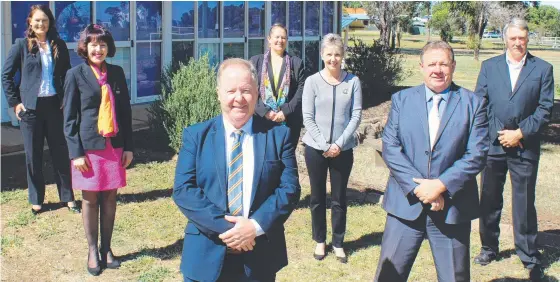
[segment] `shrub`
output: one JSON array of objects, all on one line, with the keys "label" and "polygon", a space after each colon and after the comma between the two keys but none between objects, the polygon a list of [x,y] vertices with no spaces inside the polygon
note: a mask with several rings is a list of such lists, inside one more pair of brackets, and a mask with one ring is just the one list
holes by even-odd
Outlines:
[{"label": "shrub", "polygon": [[354,47],[348,47],[345,61],[346,69],[360,78],[362,86],[362,94],[364,107],[374,106],[389,99],[391,94],[394,92],[394,87],[408,74],[403,67],[403,57],[398,50],[389,50],[374,40],[372,45],[365,44],[361,39],[351,38],[352,44],[348,44]]},{"label": "shrub", "polygon": [[171,148],[178,152],[182,144],[182,132],[184,128],[193,124],[207,120],[219,114],[220,108],[216,92],[217,81],[216,72],[216,66],[210,65],[208,56],[204,55],[198,60],[191,59],[187,65],[180,64],[176,67],[169,66],[164,70],[161,81],[162,87],[162,94],[159,100],[154,102],[149,108],[151,129],[157,134],[163,133],[168,139]]}]

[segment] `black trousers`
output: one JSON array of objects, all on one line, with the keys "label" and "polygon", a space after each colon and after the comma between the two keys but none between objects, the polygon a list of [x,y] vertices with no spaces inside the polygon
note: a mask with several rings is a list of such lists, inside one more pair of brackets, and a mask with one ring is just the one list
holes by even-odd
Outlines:
[{"label": "black trousers", "polygon": [[381,252],[374,281],[385,282],[394,282],[407,281],[412,267],[423,240],[426,236],[429,241],[437,272],[438,281],[445,282],[470,281],[470,267],[469,254],[471,221],[458,224],[446,224],[438,215],[438,219],[432,219],[433,212],[424,211],[419,218],[413,221],[408,221],[388,214],[382,241]]},{"label": "black trousers", "polygon": [[[256,277],[255,275],[246,272],[243,259],[243,255],[235,255],[227,254],[225,258],[223,267],[221,272],[216,282],[274,282],[276,278],[276,274],[275,273],[268,275],[265,277]],[[185,276],[184,277],[184,282],[198,282]]]},{"label": "black trousers", "polygon": [[342,247],[346,229],[346,223],[347,205],[346,194],[347,186],[353,163],[353,149],[342,151],[336,158],[326,158],[322,156],[323,152],[306,145],[304,154],[309,176],[311,189],[310,204],[312,219],[312,232],[313,240],[319,243],[325,242],[327,233],[326,222],[326,186],[327,170],[330,174],[331,182],[331,217],[333,234],[332,245],[339,248]]},{"label": "black trousers", "polygon": [[500,230],[499,225],[503,203],[503,193],[506,176],[509,169],[512,186],[512,212],[515,247],[516,253],[527,268],[532,268],[536,265],[541,264],[540,257],[536,242],[538,229],[537,224],[537,216],[535,206],[535,190],[538,167],[538,161],[523,159],[515,156],[501,155],[489,155],[487,159],[487,165],[483,172],[481,181],[482,183],[480,233],[482,245],[482,252],[498,254],[499,248],[499,239]]},{"label": "black trousers", "polygon": [[71,185],[70,163],[68,150],[63,131],[63,116],[58,97],[57,96],[38,98],[36,110],[29,109],[20,115],[21,118],[20,127],[23,137],[26,159],[29,202],[34,205],[42,205],[45,197],[45,182],[43,172],[43,156],[44,140],[46,138],[52,160],[54,171],[54,179],[57,185],[59,197],[61,202],[67,202],[74,201],[74,197]]}]

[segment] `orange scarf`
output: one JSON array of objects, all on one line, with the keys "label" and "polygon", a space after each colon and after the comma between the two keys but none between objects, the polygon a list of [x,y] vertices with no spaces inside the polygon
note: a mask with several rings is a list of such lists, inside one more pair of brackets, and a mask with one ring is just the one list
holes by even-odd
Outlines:
[{"label": "orange scarf", "polygon": [[119,130],[118,125],[116,120],[115,105],[114,96],[111,88],[107,81],[107,71],[103,72],[95,65],[91,64],[91,67],[94,73],[101,88],[101,102],[99,110],[98,123],[98,133],[104,137],[115,137]]}]

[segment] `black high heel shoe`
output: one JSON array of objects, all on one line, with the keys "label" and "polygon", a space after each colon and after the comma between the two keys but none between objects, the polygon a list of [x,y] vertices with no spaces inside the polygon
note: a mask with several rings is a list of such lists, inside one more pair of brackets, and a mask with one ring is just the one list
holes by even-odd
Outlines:
[{"label": "black high heel shoe", "polygon": [[101,268],[99,260],[97,260],[98,265],[96,267],[92,268],[89,267],[89,253],[88,256],[88,261],[86,267],[87,265],[87,269],[90,275],[94,276],[98,276],[101,272]]},{"label": "black high heel shoe", "polygon": [[[117,259],[116,258],[112,252],[113,251],[109,249],[109,250],[104,252],[100,252],[101,254],[101,263],[103,266],[103,267],[111,269],[117,269],[119,268],[121,264],[119,260]],[[112,262],[108,263],[107,262],[107,255],[110,253],[113,258]]]}]

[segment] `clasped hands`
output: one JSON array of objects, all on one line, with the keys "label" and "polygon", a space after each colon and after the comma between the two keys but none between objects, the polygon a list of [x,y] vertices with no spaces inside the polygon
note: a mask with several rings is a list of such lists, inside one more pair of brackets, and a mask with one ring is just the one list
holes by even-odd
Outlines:
[{"label": "clasped hands", "polygon": [[285,121],[285,119],[286,119],[284,114],[282,111],[276,112],[272,111],[268,111],[264,117],[274,122],[280,123]]},{"label": "clasped hands", "polygon": [[439,211],[444,209],[445,202],[442,193],[446,191],[445,185],[438,179],[423,179],[413,178],[413,181],[419,185],[414,189],[414,193],[419,199],[419,200],[425,204],[431,204],[431,211]]},{"label": "clasped hands", "polygon": [[517,130],[503,130],[496,132],[499,134],[498,139],[499,140],[501,145],[507,148],[517,147],[518,145],[522,150],[524,145],[520,142],[523,137],[523,135],[520,129],[515,129]]},{"label": "clasped hands", "polygon": [[219,235],[219,238],[226,244],[228,248],[232,249],[235,253],[239,253],[243,252],[252,251],[256,243],[255,240],[257,233],[255,226],[251,220],[243,217],[244,216],[232,216],[226,215],[224,219],[230,222],[235,224],[234,227],[223,233]]},{"label": "clasped hands", "polygon": [[323,153],[323,156],[326,158],[332,158],[336,157],[340,154],[341,150],[339,146],[335,144],[331,144],[328,150]]}]

